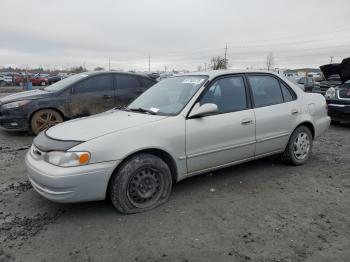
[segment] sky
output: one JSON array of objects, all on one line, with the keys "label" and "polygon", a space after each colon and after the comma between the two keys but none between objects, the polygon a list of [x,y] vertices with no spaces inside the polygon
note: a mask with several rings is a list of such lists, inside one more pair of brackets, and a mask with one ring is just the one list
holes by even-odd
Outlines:
[{"label": "sky", "polygon": [[273,52],[274,66],[280,68],[318,67],[331,61],[340,63],[343,58],[350,56],[350,0],[186,0],[52,0],[1,0],[0,31],[0,66],[14,66],[32,68],[38,66],[50,69],[64,69],[81,65],[89,69],[100,67],[108,69],[109,65],[113,69],[147,71],[150,57],[151,71],[160,70],[182,69],[197,70],[200,65],[204,69],[213,56],[224,56],[226,43],[229,68],[265,68],[267,54]]}]

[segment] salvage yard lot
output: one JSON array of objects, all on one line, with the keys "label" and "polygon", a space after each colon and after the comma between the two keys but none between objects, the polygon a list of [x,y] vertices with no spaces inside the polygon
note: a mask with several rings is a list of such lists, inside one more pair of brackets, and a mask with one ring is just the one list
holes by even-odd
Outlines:
[{"label": "salvage yard lot", "polygon": [[39,196],[28,183],[24,166],[24,156],[33,138],[22,133],[10,133],[0,132],[0,261],[201,261],[345,261],[349,261],[350,253],[350,126],[346,125],[332,126],[324,136],[314,143],[313,154],[307,165],[297,167],[284,165],[273,159],[264,159],[188,179],[176,184],[169,202],[149,212],[127,216],[118,214],[108,201],[65,205],[52,203]]}]

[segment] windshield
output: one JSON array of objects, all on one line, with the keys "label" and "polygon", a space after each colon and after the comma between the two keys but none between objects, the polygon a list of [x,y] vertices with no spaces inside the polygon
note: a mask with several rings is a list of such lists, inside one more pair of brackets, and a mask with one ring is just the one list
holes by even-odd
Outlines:
[{"label": "windshield", "polygon": [[65,88],[69,85],[79,80],[88,76],[87,74],[81,73],[82,74],[77,74],[66,78],[49,86],[43,89],[46,91],[52,92],[59,91]]},{"label": "windshield", "polygon": [[205,82],[208,77],[206,76],[179,76],[165,79],[158,83],[153,86],[131,103],[127,108],[131,110],[144,109],[150,111],[156,114],[167,115],[176,115],[182,110],[192,97],[197,91]]}]

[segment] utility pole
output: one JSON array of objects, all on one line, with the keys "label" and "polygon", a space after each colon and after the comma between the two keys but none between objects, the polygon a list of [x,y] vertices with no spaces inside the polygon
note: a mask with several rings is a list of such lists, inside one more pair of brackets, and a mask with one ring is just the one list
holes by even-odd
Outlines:
[{"label": "utility pole", "polygon": [[151,62],[150,54],[149,56],[149,60],[148,58],[149,67],[148,65],[149,71],[150,73],[151,71],[151,67],[150,62],[151,64],[150,60]]},{"label": "utility pole", "polygon": [[108,63],[108,71],[110,71],[110,58],[109,56]]},{"label": "utility pole", "polygon": [[226,42],[225,51],[224,58],[225,60],[224,59],[225,65],[225,69],[227,69],[227,44]]},{"label": "utility pole", "polygon": [[334,63],[333,62],[333,56],[330,56],[330,64]]}]

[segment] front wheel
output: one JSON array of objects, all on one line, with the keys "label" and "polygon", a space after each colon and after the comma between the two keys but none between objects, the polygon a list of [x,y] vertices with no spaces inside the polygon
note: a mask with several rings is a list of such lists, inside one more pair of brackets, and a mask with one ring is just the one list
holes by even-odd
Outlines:
[{"label": "front wheel", "polygon": [[126,161],[113,176],[110,185],[110,198],[115,208],[120,212],[126,214],[144,212],[154,208],[166,202],[169,198],[172,187],[172,179],[171,172],[167,164],[160,158],[151,154],[137,154]]},{"label": "front wheel", "polygon": [[36,112],[32,117],[30,123],[32,133],[36,135],[42,131],[59,123],[63,122],[63,119],[60,113],[52,109],[44,109]]},{"label": "front wheel", "polygon": [[305,126],[301,126],[295,129],[290,138],[286,148],[284,152],[281,156],[282,161],[288,164],[295,165],[301,165],[307,162],[311,154],[313,138],[311,133],[309,129]]}]

